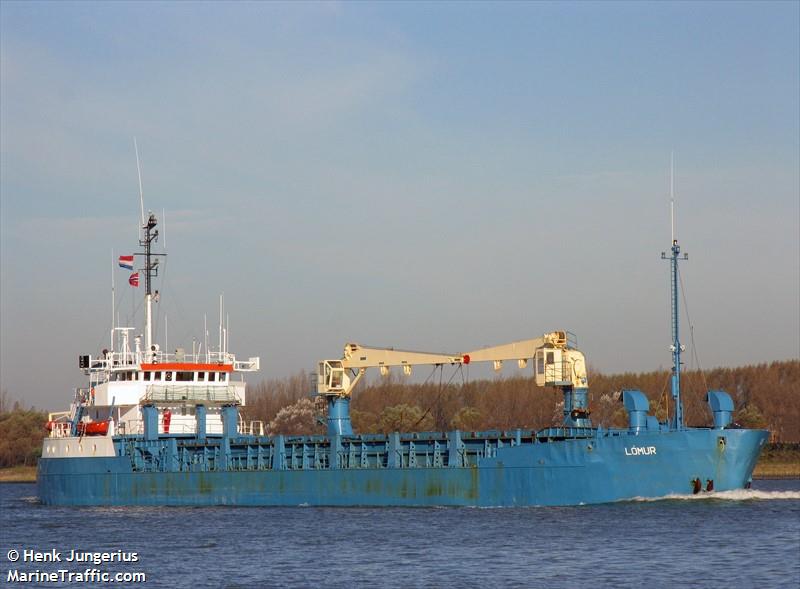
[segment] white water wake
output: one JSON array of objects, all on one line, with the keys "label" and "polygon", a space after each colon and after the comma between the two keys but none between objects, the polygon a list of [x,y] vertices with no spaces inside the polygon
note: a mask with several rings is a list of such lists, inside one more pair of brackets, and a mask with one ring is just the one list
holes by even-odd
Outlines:
[{"label": "white water wake", "polygon": [[800,500],[800,491],[791,490],[787,491],[769,491],[750,489],[738,489],[736,490],[713,492],[703,492],[696,494],[671,494],[660,497],[634,497],[629,501],[646,502],[664,501],[675,500],[686,500],[697,501],[710,500],[733,501],[751,501],[774,500]]}]

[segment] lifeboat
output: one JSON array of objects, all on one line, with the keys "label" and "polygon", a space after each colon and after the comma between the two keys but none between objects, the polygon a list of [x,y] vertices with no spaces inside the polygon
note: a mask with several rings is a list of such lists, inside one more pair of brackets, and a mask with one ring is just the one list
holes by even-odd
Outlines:
[{"label": "lifeboat", "polygon": [[109,427],[109,421],[96,421],[94,422],[79,422],[77,425],[77,431],[78,435],[92,436],[107,435]]}]

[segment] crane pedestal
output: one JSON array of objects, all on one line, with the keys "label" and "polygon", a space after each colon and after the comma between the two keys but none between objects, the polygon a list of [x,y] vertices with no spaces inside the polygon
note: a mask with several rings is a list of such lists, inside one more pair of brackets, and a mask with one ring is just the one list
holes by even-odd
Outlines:
[{"label": "crane pedestal", "polygon": [[353,436],[353,431],[350,416],[350,399],[337,395],[335,396],[327,396],[327,406],[328,410],[327,425],[327,432],[329,436],[339,435],[342,436]]}]

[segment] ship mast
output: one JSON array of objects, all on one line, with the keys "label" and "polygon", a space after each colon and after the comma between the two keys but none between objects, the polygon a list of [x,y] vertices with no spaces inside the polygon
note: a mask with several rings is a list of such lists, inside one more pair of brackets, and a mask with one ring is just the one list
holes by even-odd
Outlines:
[{"label": "ship mast", "polygon": [[679,260],[688,260],[688,254],[680,255],[681,251],[678,241],[675,237],[674,210],[674,162],[671,155],[670,186],[670,202],[671,232],[672,240],[671,251],[669,256],[662,252],[662,259],[669,259],[671,282],[670,286],[671,300],[671,328],[672,342],[670,346],[673,360],[671,379],[671,393],[673,400],[674,410],[671,425],[675,430],[680,430],[684,427],[683,410],[680,392],[680,380],[681,354],[685,347],[680,343],[679,334],[679,306],[678,292],[679,282],[678,266]]},{"label": "ship mast", "polygon": [[150,211],[147,221],[142,227],[143,234],[139,242],[144,249],[143,255],[145,260],[143,271],[145,282],[145,348],[148,353],[152,350],[152,304],[153,300],[152,279],[158,275],[158,259],[152,259],[158,256],[163,256],[167,254],[157,254],[152,252],[152,244],[158,240],[157,220],[154,214]]},{"label": "ship mast", "polygon": [[161,256],[166,256],[166,254],[156,254],[152,252],[152,244],[158,240],[157,220],[154,214],[150,210],[147,220],[145,220],[144,209],[141,169],[136,138],[134,138],[139,189],[142,236],[139,240],[140,246],[144,248],[144,252],[136,255],[143,255],[145,259],[144,268],[140,269],[144,273],[145,285],[145,348],[148,359],[153,350],[152,331],[152,305],[153,301],[152,278],[158,275],[158,260],[152,257]]}]

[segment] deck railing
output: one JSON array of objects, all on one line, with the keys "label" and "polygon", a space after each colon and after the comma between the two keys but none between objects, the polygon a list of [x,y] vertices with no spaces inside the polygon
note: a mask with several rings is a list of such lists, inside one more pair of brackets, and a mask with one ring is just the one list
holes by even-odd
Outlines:
[{"label": "deck railing", "polygon": [[151,385],[147,387],[143,402],[161,403],[166,402],[195,402],[230,403],[240,404],[241,400],[236,392],[236,387],[229,385],[225,386],[209,385],[204,386],[195,384],[189,385],[174,385]]},{"label": "deck railing", "polygon": [[[123,436],[144,435],[144,424],[142,420],[128,420],[120,423],[117,429],[117,434]],[[196,425],[193,423],[176,423],[172,422],[169,428],[169,434],[196,434]],[[212,424],[207,424],[206,431],[207,434],[222,434],[222,423],[214,423]],[[163,424],[160,420],[158,426],[159,434],[165,434]]]},{"label": "deck railing", "polygon": [[49,437],[52,438],[63,438],[71,436],[72,428],[72,424],[69,422],[52,422]]},{"label": "deck railing", "polygon": [[129,351],[125,352],[108,352],[99,357],[86,357],[88,364],[80,366],[93,373],[114,370],[137,370],[141,364],[155,364],[176,363],[232,365],[235,371],[247,372],[260,370],[260,357],[252,357],[245,360],[236,360],[235,354],[217,352],[201,353],[187,353],[179,351],[171,353],[159,351],[143,352]]},{"label": "deck railing", "polygon": [[238,431],[240,435],[246,435],[262,437],[266,435],[266,431],[264,422],[259,420],[254,420],[249,423],[242,421],[239,424]]}]

